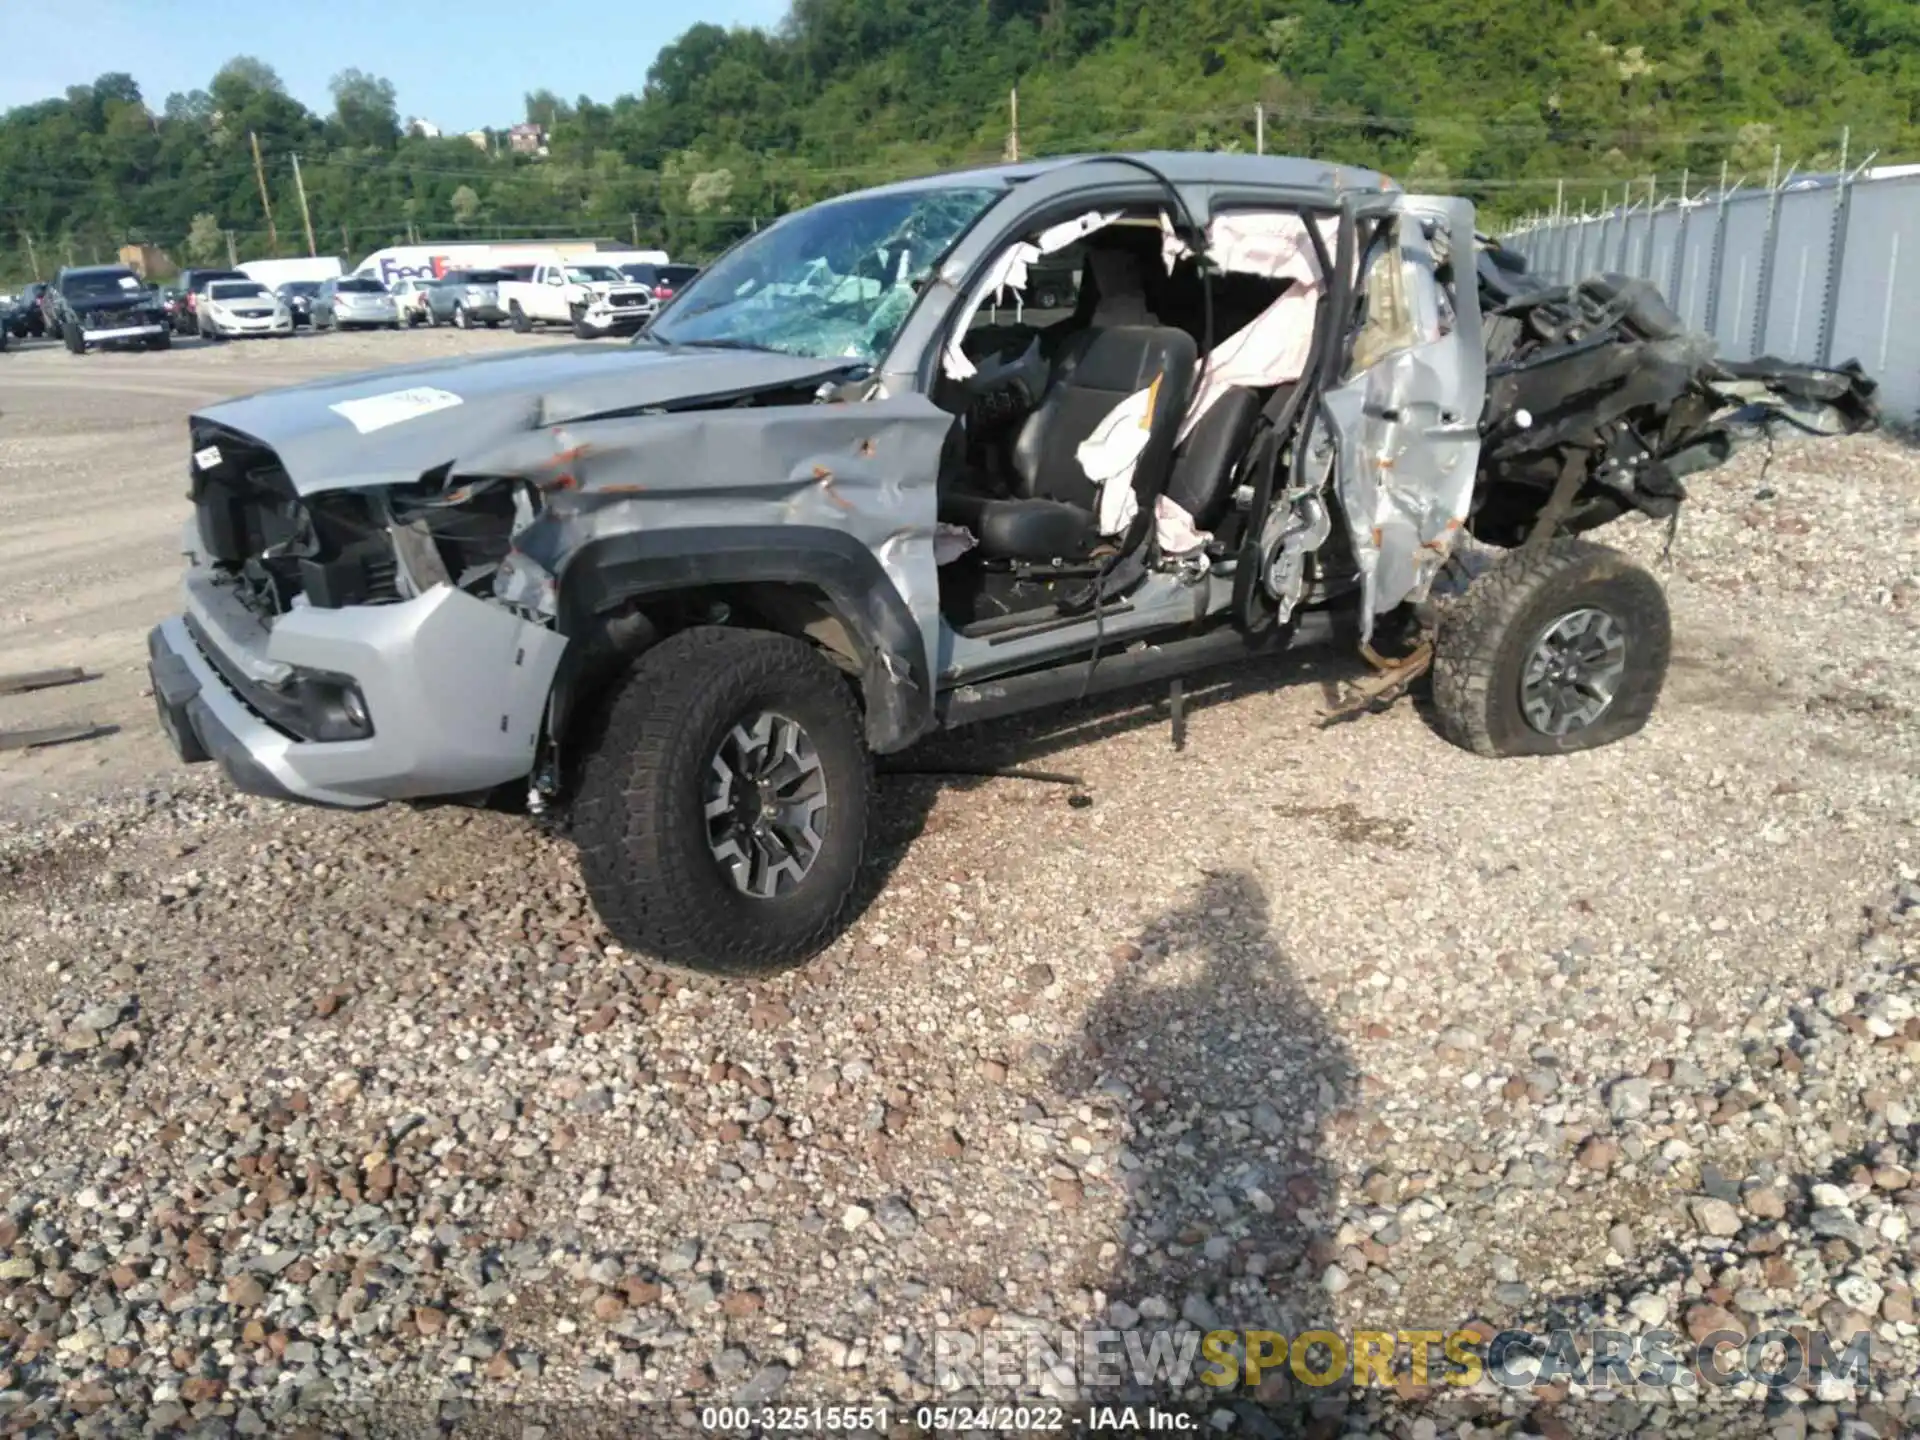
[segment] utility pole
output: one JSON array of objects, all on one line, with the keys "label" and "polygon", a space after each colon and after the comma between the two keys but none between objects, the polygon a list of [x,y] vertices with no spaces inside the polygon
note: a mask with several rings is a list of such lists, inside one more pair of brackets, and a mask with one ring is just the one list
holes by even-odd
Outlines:
[{"label": "utility pole", "polygon": [[292,157],[294,178],[301,208],[304,229],[310,256],[317,256],[317,248],[300,166],[299,156],[296,152]]},{"label": "utility pole", "polygon": [[340,227],[342,250],[341,259],[345,260],[350,259],[352,250],[348,229],[344,221]]},{"label": "utility pole", "polygon": [[272,213],[271,204],[265,179],[261,153],[256,133],[249,130],[249,137],[258,187],[268,227],[270,248],[272,254],[277,257],[278,251],[277,230]]},{"label": "utility pole", "polygon": [[237,268],[238,264],[234,233],[230,228],[223,232],[225,236],[230,268]]},{"label": "utility pole", "polygon": [[1265,138],[1265,127],[1264,104],[1258,102],[1255,107],[1256,137],[1256,154],[1264,156]]},{"label": "utility pole", "polygon": [[41,277],[31,233],[22,231],[22,237],[25,243],[31,268],[35,281],[39,281]]},{"label": "utility pole", "polygon": [[1020,158],[1018,104],[1017,86],[1010,91],[1010,127],[1005,158],[1011,162],[1017,162]]},{"label": "utility pole", "polygon": [[1554,220],[1556,224],[1563,223],[1565,218],[1565,180],[1563,176],[1556,180],[1556,197],[1554,207]]},{"label": "utility pole", "polygon": [[631,235],[633,248],[637,250],[640,246],[637,221],[637,212],[630,212]]}]

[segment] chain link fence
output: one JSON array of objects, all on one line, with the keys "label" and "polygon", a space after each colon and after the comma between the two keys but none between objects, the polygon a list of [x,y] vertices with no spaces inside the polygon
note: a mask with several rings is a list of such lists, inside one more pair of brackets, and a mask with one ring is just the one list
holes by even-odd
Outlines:
[{"label": "chain link fence", "polygon": [[1890,418],[1910,423],[1920,418],[1920,173],[1855,174],[1796,181],[1775,189],[1741,190],[1629,207],[1598,216],[1546,219],[1505,237],[1537,274],[1563,281],[1606,270],[1654,282],[1686,323],[1713,336],[1726,359],[1766,356],[1824,365],[1856,360],[1879,382],[1881,407]]}]

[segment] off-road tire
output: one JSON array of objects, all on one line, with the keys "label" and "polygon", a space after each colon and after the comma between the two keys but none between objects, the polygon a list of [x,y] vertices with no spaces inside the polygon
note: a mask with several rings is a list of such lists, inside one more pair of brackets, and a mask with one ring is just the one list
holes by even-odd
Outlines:
[{"label": "off-road tire", "polygon": [[598,333],[590,328],[582,317],[576,316],[572,322],[572,333],[576,339],[585,341],[595,339]]},{"label": "off-road tire", "polygon": [[526,314],[518,301],[513,301],[510,305],[509,317],[512,328],[516,333],[526,334],[530,332],[532,328],[531,320]]},{"label": "off-road tire", "polygon": [[[587,738],[572,814],[585,882],[604,924],[622,943],[671,967],[730,977],[766,975],[804,962],[836,938],[846,925],[865,849],[872,772],[858,710],[844,678],[804,641],[766,632],[702,626],[673,635],[644,654],[600,711],[595,733]],[[802,724],[820,758],[830,797],[826,832],[813,866],[792,892],[770,899],[751,898],[737,889],[708,848],[702,788],[716,749],[730,726],[769,708]]]},{"label": "off-road tire", "polygon": [[77,322],[70,320],[63,324],[61,337],[66,348],[71,354],[82,355],[86,354],[86,346],[83,332]]},{"label": "off-road tire", "polygon": [[[1671,622],[1664,591],[1654,575],[1614,549],[1564,536],[1535,552],[1512,550],[1480,574],[1462,595],[1443,610],[1437,626],[1431,692],[1437,728],[1448,741],[1486,757],[1562,754],[1607,745],[1638,732],[1649,718],[1663,686],[1671,651]],[[1604,611],[1625,631],[1625,667],[1608,708],[1587,726],[1556,737],[1530,726],[1521,707],[1521,680],[1526,662],[1548,628],[1561,617],[1586,608]]]}]

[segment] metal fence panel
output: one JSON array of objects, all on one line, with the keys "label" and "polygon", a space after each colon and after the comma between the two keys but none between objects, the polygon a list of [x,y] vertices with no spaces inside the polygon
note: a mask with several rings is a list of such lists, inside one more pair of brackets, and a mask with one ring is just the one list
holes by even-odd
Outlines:
[{"label": "metal fence panel", "polygon": [[1655,285],[1671,304],[1674,287],[1672,280],[1674,258],[1679,237],[1681,216],[1678,210],[1668,209],[1656,213],[1652,218],[1648,263],[1640,276]]},{"label": "metal fence panel", "polygon": [[1738,360],[1752,358],[1757,304],[1769,210],[1769,197],[1764,194],[1739,195],[1726,203],[1725,234],[1713,335],[1722,357]]},{"label": "metal fence panel", "polygon": [[1778,230],[1762,347],[1767,353],[1787,358],[1811,358],[1816,351],[1825,297],[1837,188],[1784,193],[1780,198]]},{"label": "metal fence panel", "polygon": [[1833,320],[1832,359],[1836,363],[1856,358],[1881,385],[1879,398],[1887,414],[1907,420],[1920,415],[1920,177],[1903,177],[1854,186],[1840,291]]},{"label": "metal fence panel", "polygon": [[1683,235],[1678,242],[1677,279],[1668,300],[1690,329],[1704,329],[1706,323],[1708,291],[1711,276],[1717,207],[1710,205],[1692,206],[1685,212],[1682,225]]}]

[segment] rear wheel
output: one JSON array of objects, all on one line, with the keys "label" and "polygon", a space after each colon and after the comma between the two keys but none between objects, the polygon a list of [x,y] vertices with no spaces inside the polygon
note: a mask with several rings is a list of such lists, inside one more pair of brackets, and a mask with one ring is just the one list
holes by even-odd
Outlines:
[{"label": "rear wheel", "polygon": [[721,975],[750,976],[781,970],[809,958],[837,937],[846,924],[865,846],[871,775],[859,714],[844,678],[804,641],[771,633],[701,627],[672,636],[644,654],[612,698],[586,751],[574,816],[586,884],[605,924],[623,942],[667,964]]},{"label": "rear wheel", "polygon": [[1663,591],[1654,576],[1619,552],[1582,540],[1562,537],[1538,552],[1511,551],[1482,573],[1441,618],[1435,643],[1433,695],[1438,727],[1446,738],[1485,757],[1558,754],[1602,746],[1638,732],[1650,716],[1664,683],[1671,647],[1670,615]]},{"label": "rear wheel", "polygon": [[454,326],[459,329],[464,330],[471,328],[471,320],[464,303],[457,303],[454,309],[452,318]]},{"label": "rear wheel", "polygon": [[509,318],[514,332],[524,334],[530,332],[532,326],[529,318],[518,301],[512,301],[510,306]]},{"label": "rear wheel", "polygon": [[150,350],[168,350],[171,346],[171,332],[163,331],[159,334],[148,338],[146,342],[146,348]]},{"label": "rear wheel", "polygon": [[70,320],[64,323],[61,333],[63,342],[68,351],[77,355],[84,354],[86,349],[83,331],[77,322]]}]

